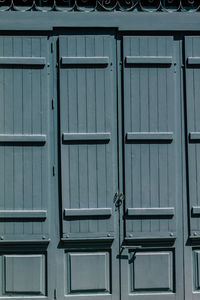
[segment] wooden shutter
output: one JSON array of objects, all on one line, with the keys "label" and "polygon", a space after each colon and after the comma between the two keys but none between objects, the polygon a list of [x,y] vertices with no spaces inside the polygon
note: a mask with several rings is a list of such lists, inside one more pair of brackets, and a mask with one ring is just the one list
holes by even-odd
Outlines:
[{"label": "wooden shutter", "polygon": [[60,85],[61,151],[62,195],[63,225],[63,238],[110,238],[114,237],[114,197],[116,190],[117,178],[116,157],[117,149],[116,145],[117,121],[116,114],[115,79],[115,66],[114,37],[110,35],[79,34],[60,37]]},{"label": "wooden shutter", "polygon": [[48,97],[47,80],[47,37],[41,37],[1,36],[0,39],[0,168],[1,172],[0,181],[0,235],[4,236],[4,240],[17,239],[37,239],[42,240],[43,235],[47,238],[49,233],[48,224],[49,178],[50,172],[48,165],[49,148],[48,145],[48,110],[47,101]]},{"label": "wooden shutter", "polygon": [[173,37],[144,37],[124,37],[124,130],[125,152],[125,184],[126,206],[125,214],[126,226],[126,238],[143,240],[156,239],[174,239],[176,234],[176,185],[177,176],[176,159],[176,138],[175,115],[174,70],[173,45]]},{"label": "wooden shutter", "polygon": [[191,237],[196,238],[200,235],[200,179],[199,175],[200,169],[200,106],[200,87],[199,83],[200,75],[200,37],[185,37],[185,47],[186,69],[186,97],[187,119],[187,133],[188,155],[188,179],[189,201],[189,209],[190,231]]}]

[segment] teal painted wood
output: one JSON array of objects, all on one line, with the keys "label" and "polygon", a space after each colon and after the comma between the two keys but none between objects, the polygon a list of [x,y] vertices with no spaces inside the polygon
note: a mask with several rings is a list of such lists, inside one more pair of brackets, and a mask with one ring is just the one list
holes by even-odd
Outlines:
[{"label": "teal painted wood", "polygon": [[104,132],[100,133],[63,133],[63,142],[82,142],[100,142],[107,143],[110,141],[111,137],[111,133],[107,132],[108,133],[103,133]]},{"label": "teal painted wood", "polygon": [[[182,214],[183,185],[185,184],[182,164],[185,148],[183,136],[185,132],[181,127],[184,118],[183,109],[183,102],[181,86],[182,54],[181,41],[170,36],[138,36],[123,36],[123,63],[126,56],[172,56],[172,66],[142,64],[138,65],[123,65],[124,83],[124,152],[125,158],[124,162],[125,214],[122,218],[124,222],[124,238],[121,242],[121,249],[123,257],[120,261],[121,265],[121,294],[123,299],[143,299],[147,300],[164,299],[182,300],[192,298],[184,298],[183,243],[183,234],[184,228]],[[127,133],[133,133],[133,139],[127,140]],[[186,288],[190,285],[186,283]]]},{"label": "teal painted wood", "polygon": [[8,57],[4,56],[6,57],[0,57],[0,65],[9,65],[14,66],[12,65],[22,66],[26,65],[31,66],[35,66],[44,67],[45,63],[46,65],[46,61],[45,57]]},{"label": "teal painted wood", "polygon": [[103,57],[61,57],[61,64],[66,66],[69,65],[83,65],[88,66],[97,65],[101,66],[101,65],[106,67],[109,63],[109,57],[105,57],[101,56]]},{"label": "teal painted wood", "polygon": [[196,58],[200,56],[200,37],[193,37],[185,37],[185,56],[186,62],[191,63],[188,65],[186,65],[186,94],[187,116],[187,133],[188,155],[188,177],[189,185],[188,189],[189,193],[189,203],[190,211],[188,211],[190,223],[190,235],[195,237],[200,235],[200,219],[198,214],[194,213],[193,207],[198,207],[200,199],[200,183],[199,179],[200,165],[200,146],[199,141],[200,121],[199,117],[200,109],[199,97],[200,97],[199,81],[200,71],[198,64],[200,60]]},{"label": "teal painted wood", "polygon": [[85,209],[79,208],[81,209],[65,209],[64,214],[65,212],[65,217],[86,217],[86,218],[91,216],[94,217],[102,216],[103,217],[111,217],[112,213],[112,209],[110,208],[93,208]]},{"label": "teal painted wood", "polygon": [[[0,39],[0,140],[0,167],[1,171],[0,182],[0,210],[5,212],[1,216],[12,217],[8,212],[13,211],[13,221],[0,222],[0,235],[7,239],[29,239],[37,239],[41,240],[43,235],[48,237],[49,231],[49,219],[47,213],[47,218],[40,214],[34,214],[34,210],[45,211],[49,211],[49,180],[50,176],[49,165],[49,145],[47,136],[48,132],[49,120],[47,74],[47,65],[44,64],[48,59],[48,50],[47,37],[37,36],[1,36]],[[18,218],[26,215],[28,218]],[[26,214],[26,210],[33,213]],[[17,213],[24,210],[24,213]],[[34,218],[29,219],[30,215]],[[18,220],[16,223],[15,216]]]},{"label": "teal painted wood", "polygon": [[[63,222],[63,237],[74,238],[83,238],[87,239],[92,237],[100,238],[115,235],[114,220],[114,196],[117,190],[117,178],[116,159],[117,152],[116,137],[117,133],[116,120],[116,98],[114,98],[115,74],[113,67],[115,64],[115,43],[114,36],[103,34],[87,34],[83,34],[60,36],[59,41],[59,58],[66,58],[60,66],[60,114],[61,122],[60,126],[61,138],[61,165],[62,197],[62,210],[66,212]],[[109,216],[111,209],[112,212],[110,217],[100,214],[91,215],[91,209],[103,211],[109,210]],[[73,219],[67,218],[69,211],[76,211]],[[84,210],[84,218],[79,214]],[[108,65],[102,68],[101,63]],[[71,65],[74,60],[75,65]]]},{"label": "teal painted wood", "polygon": [[144,65],[169,65],[169,67],[172,63],[172,57],[170,56],[158,56],[160,55],[154,56],[143,56],[139,55],[141,56],[126,56],[125,59],[126,64],[129,65],[129,64],[133,65],[137,64],[136,65],[140,64]]},{"label": "teal painted wood", "polygon": [[[199,130],[198,125],[198,63],[188,64],[186,55],[186,76],[188,131],[187,130],[190,207],[187,211],[184,145],[184,124],[184,115],[179,106],[181,90],[183,83],[181,75],[181,60],[176,62],[174,46],[178,44],[180,53],[183,49],[178,38],[151,36],[124,37],[124,57],[172,57],[172,65],[155,63],[124,64],[124,116],[120,108],[121,102],[120,59],[121,39],[116,40],[120,48],[115,49],[116,41],[113,32],[90,32],[85,30],[80,33],[71,30],[60,36],[59,59],[55,50],[58,36],[50,37],[32,36],[0,37],[0,56],[45,58],[46,66],[25,65],[0,65],[0,152],[1,188],[0,203],[0,246],[1,250],[0,265],[5,281],[0,282],[3,298],[35,297],[52,299],[99,298],[118,300],[121,294],[121,299],[191,299],[195,300],[199,298],[199,220],[200,210],[198,196],[198,160]],[[114,207],[115,193],[123,191],[122,178],[123,161],[121,147],[122,143],[121,132],[122,122],[124,122],[125,176],[125,209]],[[186,38],[186,53],[191,58],[199,58],[199,51],[192,52],[190,47],[199,48],[199,37]],[[56,65],[60,58],[76,55],[74,65],[60,64],[60,86],[57,91],[57,76]],[[61,147],[62,195],[59,195],[59,174],[57,140]],[[186,243],[192,233],[193,246],[183,247],[183,229]],[[183,252],[185,252],[185,297],[183,287]],[[99,65],[99,57],[109,57],[108,65]],[[118,77],[118,116],[116,112],[116,79]],[[196,231],[187,232],[187,218]],[[48,49],[54,40],[49,68]],[[49,86],[52,94],[47,88],[48,72],[52,77]],[[94,57],[98,57],[98,64],[92,65]],[[119,280],[119,262],[123,263]],[[117,51],[118,74],[115,69]],[[187,216],[183,227],[182,214]],[[123,222],[124,218],[127,226],[124,232]],[[56,102],[60,91],[60,104]],[[142,51],[136,51],[139,43]],[[91,59],[84,63],[86,55]],[[54,173],[50,172],[54,162]],[[117,166],[117,153],[119,153],[119,161]],[[77,64],[76,57],[82,58]],[[59,222],[63,225],[60,233]],[[117,183],[119,174],[120,189]],[[120,242],[124,246],[119,249]],[[50,156],[53,162],[50,166]]]},{"label": "teal painted wood", "polygon": [[9,143],[14,144],[18,143],[22,144],[25,143],[30,143],[35,144],[33,143],[45,144],[46,142],[46,135],[38,134],[0,134],[0,143]]},{"label": "teal painted wood", "polygon": [[[172,37],[160,37],[152,36],[128,37],[123,37],[124,60],[128,57],[139,57],[140,65],[124,65],[124,127],[125,143],[125,179],[126,209],[138,209],[139,211],[143,209],[157,209],[159,214],[152,216],[148,213],[142,219],[126,217],[126,237],[139,238],[144,238],[150,236],[156,238],[169,238],[171,233],[175,235],[176,231],[176,163],[175,159],[176,155],[175,148],[176,143],[175,134],[175,109],[174,86],[174,68],[171,63],[171,67],[157,64],[153,66],[148,64],[149,60],[144,59],[144,63],[141,64],[143,57],[159,57],[154,62],[159,63],[162,56],[162,61],[170,62],[174,61],[173,52],[173,41]],[[164,208],[174,209],[174,217],[169,219],[162,217],[158,210]]]},{"label": "teal painted wood", "polygon": [[29,12],[20,12],[6,11],[1,14],[0,23],[0,29],[6,31],[10,30],[13,32],[20,30],[32,31],[39,31],[44,30],[49,32],[59,28],[88,28],[92,29],[95,28],[114,29],[121,31],[136,31],[142,33],[146,31],[151,33],[152,31],[163,32],[177,32],[190,31],[199,32],[200,21],[199,18],[199,13],[171,13],[163,12],[162,14],[159,12],[153,12],[149,14],[143,12],[139,14],[135,13],[130,15],[126,12],[116,13],[109,12],[105,13],[99,12],[95,12],[91,14],[87,14],[80,12],[73,13],[66,16],[66,12],[59,12],[59,15],[54,12],[41,12],[37,13]]},{"label": "teal painted wood", "polygon": [[161,141],[169,142],[169,143],[173,141],[173,133],[171,132],[135,132],[127,132],[126,137],[128,142],[129,141],[135,142],[140,141],[156,142]]},{"label": "teal painted wood", "polygon": [[128,208],[127,211],[127,215],[130,217],[140,217],[144,216],[149,217],[154,217],[152,216],[159,217],[163,216],[169,218],[170,218],[174,216],[174,208],[167,208],[163,207],[161,208]]}]

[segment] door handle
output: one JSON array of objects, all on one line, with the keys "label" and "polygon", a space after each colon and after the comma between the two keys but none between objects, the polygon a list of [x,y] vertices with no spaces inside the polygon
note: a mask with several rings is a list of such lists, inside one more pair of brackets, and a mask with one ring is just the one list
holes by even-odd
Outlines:
[{"label": "door handle", "polygon": [[123,252],[124,249],[137,250],[142,248],[142,246],[141,245],[135,246],[122,245],[121,248]]}]

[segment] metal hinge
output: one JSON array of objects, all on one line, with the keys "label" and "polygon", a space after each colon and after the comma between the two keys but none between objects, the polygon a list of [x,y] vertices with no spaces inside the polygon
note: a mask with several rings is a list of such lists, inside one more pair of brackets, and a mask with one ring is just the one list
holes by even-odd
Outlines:
[{"label": "metal hinge", "polygon": [[55,176],[55,166],[53,166],[53,176]]},{"label": "metal hinge", "polygon": [[54,45],[52,41],[51,46],[51,53],[53,53],[54,49]]},{"label": "metal hinge", "polygon": [[54,110],[54,100],[53,98],[51,102],[52,110]]},{"label": "metal hinge", "polygon": [[116,207],[120,207],[125,199],[125,195],[122,193],[116,193],[115,196],[115,205]]},{"label": "metal hinge", "polygon": [[54,291],[54,299],[57,299],[57,292],[55,288]]}]

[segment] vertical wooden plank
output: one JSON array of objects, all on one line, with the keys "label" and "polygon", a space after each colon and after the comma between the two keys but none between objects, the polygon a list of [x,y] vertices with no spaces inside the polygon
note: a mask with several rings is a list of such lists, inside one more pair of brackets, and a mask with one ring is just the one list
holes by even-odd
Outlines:
[{"label": "vertical wooden plank", "polygon": [[[13,134],[19,134],[23,132],[22,123],[23,116],[22,115],[22,106],[23,108],[22,99],[22,75],[23,71],[20,69],[13,69],[13,75],[14,73],[13,81],[12,85],[13,85],[14,92],[13,107],[14,112],[13,116],[14,128]],[[22,145],[17,147],[13,147],[14,153],[14,198],[15,200],[13,208],[16,209],[23,209],[23,153],[22,155],[23,149]],[[18,56],[18,57],[22,56],[22,39],[19,35],[19,37],[13,37],[13,56]],[[23,234],[23,226],[22,222],[14,222],[14,234]]]},{"label": "vertical wooden plank", "polygon": [[[5,92],[4,88],[5,86],[4,81],[5,83],[5,77],[4,70],[2,69],[0,69],[0,132],[5,132]],[[0,197],[0,208],[3,209],[4,209],[5,205],[5,147],[0,147],[0,168],[1,172],[0,181],[0,188],[1,192]],[[2,36],[0,39],[0,55],[3,56],[4,48],[4,39]],[[4,224],[2,223],[0,223],[0,234],[3,234],[4,232]]]},{"label": "vertical wooden plank", "polygon": [[[5,69],[5,77],[4,81],[5,87],[4,102],[5,100],[5,132],[9,133],[13,133],[13,97],[14,95],[13,90],[13,86],[9,84],[13,82],[13,70],[11,69]],[[13,190],[13,147],[11,146],[5,146],[5,209],[11,209],[13,206],[14,197]],[[12,51],[13,43],[12,37],[5,37],[4,40],[4,55],[10,56],[14,55]],[[12,223],[8,224],[5,224],[5,232],[8,234],[12,234],[14,230],[14,227]]]},{"label": "vertical wooden plank", "polygon": [[[168,69],[164,68],[158,68],[158,128],[160,132],[168,132],[168,125],[167,112],[168,114],[167,108],[167,104],[169,104],[171,109],[170,114],[175,106],[171,101],[173,98],[168,97],[168,93],[169,89],[167,89],[167,78],[166,74],[168,73]],[[166,145],[158,145],[158,160],[159,176],[158,180],[159,198],[159,207],[164,207],[169,206],[168,187],[167,177],[168,161],[168,150]],[[166,45],[167,39],[163,40],[164,39],[161,37],[157,39],[157,55],[171,55],[170,48],[167,53]],[[160,223],[160,232],[168,232],[168,220],[161,220]],[[170,176],[173,176],[172,172]],[[170,86],[169,88],[174,88]]]},{"label": "vertical wooden plank", "polygon": [[[45,118],[43,107],[43,101],[45,104],[45,96],[43,99],[42,90],[45,83],[46,79],[42,80],[41,75],[42,70],[32,69],[31,95],[32,101],[31,105],[32,125],[32,129],[31,127],[32,134],[46,132],[42,130],[42,118]],[[45,181],[45,177],[42,175],[43,165],[42,160],[42,156],[43,148],[37,147],[32,147],[32,185],[33,209],[46,208],[42,204],[43,196],[45,199],[47,195],[42,194],[42,190],[43,182],[41,181]],[[43,38],[37,37],[33,37],[32,40],[31,55],[34,57],[38,57],[42,56],[41,49],[41,39]],[[41,234],[42,230],[41,229],[41,223],[34,223],[33,226],[33,234]]]},{"label": "vertical wooden plank", "polygon": [[[96,93],[95,97],[96,105],[96,132],[100,132],[104,131],[105,125],[105,109],[104,96],[107,91],[105,91],[104,80],[104,69],[97,69],[95,72],[96,85],[95,88]],[[106,203],[105,204],[106,195],[105,191],[107,182],[106,184],[105,179],[106,179],[105,172],[105,151],[104,149],[105,145],[97,145],[96,153],[97,159],[97,195],[97,207],[105,207]],[[95,56],[103,56],[104,54],[104,42],[103,37],[95,36],[94,46],[95,50]],[[100,225],[97,221],[98,231],[102,230],[104,232],[106,231],[105,224],[106,223],[102,221]]]},{"label": "vertical wooden plank", "polygon": [[[77,110],[78,128],[78,132],[87,132],[87,118],[86,107],[87,109],[86,102],[86,86],[85,82],[86,70],[83,68],[78,68],[77,71]],[[88,202],[87,185],[88,187],[87,178],[88,169],[87,160],[87,145],[78,145],[78,156],[79,172],[78,177],[79,175],[79,184],[78,188],[79,196],[78,194],[79,200],[79,207],[82,208],[88,207]],[[86,52],[85,37],[84,35],[77,38],[77,56],[81,57],[86,55],[85,50]],[[88,232],[88,220],[83,220],[85,221],[80,221],[80,232]]]},{"label": "vertical wooden plank", "polygon": [[[148,100],[149,94],[149,68],[140,68],[140,97],[138,100],[140,103],[140,130],[145,132],[149,132],[149,109],[148,105],[149,99]],[[141,178],[141,207],[149,207],[149,145],[143,145],[141,144],[140,148],[141,154],[140,152],[141,158],[140,157]],[[140,37],[140,49],[139,56],[146,56],[149,52],[149,40],[144,37]],[[142,232],[148,232],[150,229],[150,220],[143,220],[141,223],[141,228]],[[133,130],[134,132],[134,127]]]},{"label": "vertical wooden plank", "polygon": [[[88,122],[87,120],[88,128],[88,132],[95,132],[96,128],[95,126],[96,122],[96,88],[95,90],[96,82],[96,70],[92,68],[88,68],[86,72],[87,72],[87,92],[88,96],[87,109]],[[96,149],[96,145],[88,145],[88,191],[89,203],[89,207],[93,207],[97,206],[96,200],[97,198],[97,170],[95,166],[97,165]],[[91,57],[95,56],[95,37],[88,35],[90,36],[86,36],[86,56]],[[89,232],[92,233],[97,231],[97,224],[95,220],[89,220]]]},{"label": "vertical wooden plank", "polygon": [[[188,139],[188,170],[189,194],[189,198],[190,212],[188,211],[190,222],[191,235],[197,234],[198,236],[200,233],[200,222],[199,218],[191,215],[191,211],[193,206],[200,206],[200,190],[199,186],[200,178],[200,166],[199,162],[200,156],[200,147],[198,143],[194,142],[190,142],[189,137],[190,132],[200,132],[200,124],[199,117],[200,107],[199,98],[200,94],[199,79],[200,71],[198,66],[190,66],[186,65],[186,96],[187,116],[187,122],[188,133],[187,131]],[[200,38],[195,36],[191,37],[185,37],[185,52],[186,64],[188,57],[198,57],[200,54],[199,50],[200,44]]]},{"label": "vertical wooden plank", "polygon": [[[23,133],[27,132],[28,133],[32,133],[32,112],[31,107],[33,99],[32,98],[32,69],[28,69],[24,68],[23,71],[23,128]],[[32,188],[33,188],[32,183],[32,171],[33,167],[32,154],[32,147],[23,147],[23,166],[24,180],[23,178],[24,184],[24,192],[23,190],[24,200],[23,207],[27,209],[33,209],[32,197],[33,193]],[[30,37],[25,37],[27,38],[23,38],[23,56],[31,56],[31,52],[32,42]],[[32,234],[33,230],[32,223],[24,223],[24,234]]]},{"label": "vertical wooden plank", "polygon": [[[155,86],[158,86],[158,72],[156,68],[152,68],[152,69],[148,71],[150,72],[149,79],[149,120],[150,126],[149,131],[154,132],[158,131],[158,95],[157,89],[155,89]],[[150,180],[150,206],[153,207],[159,207],[159,193],[157,184],[159,179],[158,178],[159,174],[158,173],[159,168],[158,167],[158,148],[159,146],[155,144],[151,144],[150,146],[149,144],[149,152],[150,157],[149,158]],[[157,39],[156,37],[152,37],[151,42],[149,45],[149,55],[153,55],[154,54],[158,55]],[[152,232],[156,231],[159,225],[159,220],[151,220],[151,232]]]},{"label": "vertical wooden plank", "polygon": [[[69,132],[78,132],[78,113],[77,109],[78,105],[77,84],[77,70],[75,69],[68,70],[69,80],[69,93],[68,91],[69,97],[68,99],[69,103],[68,111],[69,125]],[[79,203],[79,195],[78,191],[79,185],[79,164],[78,149],[78,145],[69,146],[70,155],[69,160],[70,158],[70,172],[71,176],[70,185],[70,190],[71,202],[74,208],[80,208]],[[68,36],[68,55],[71,56],[77,55],[77,42],[76,37],[72,36]],[[80,227],[79,226],[79,222],[72,222],[70,230],[74,233],[79,232]]]}]

